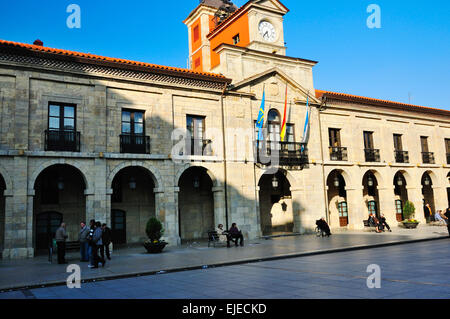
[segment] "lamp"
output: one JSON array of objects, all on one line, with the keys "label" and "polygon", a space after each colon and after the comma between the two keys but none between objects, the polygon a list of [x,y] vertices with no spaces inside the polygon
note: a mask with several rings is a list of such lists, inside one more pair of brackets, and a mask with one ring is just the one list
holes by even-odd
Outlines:
[{"label": "lamp", "polygon": [[62,177],[59,177],[57,185],[59,191],[60,189],[60,191],[64,190],[64,181]]},{"label": "lamp", "polygon": [[335,187],[339,187],[340,185],[339,178],[336,176],[334,179],[334,185]]},{"label": "lamp", "polygon": [[193,180],[193,187],[196,189],[200,188],[200,180],[198,176],[195,176]]},{"label": "lamp", "polygon": [[424,182],[425,185],[428,186],[431,184],[431,181],[429,177],[430,176],[426,176]]},{"label": "lamp", "polygon": [[277,189],[279,185],[279,182],[276,176],[274,176],[272,180],[272,185],[274,189]]},{"label": "lamp", "polygon": [[370,177],[369,175],[368,180],[368,185],[369,187],[373,187],[374,185],[374,181],[371,175]]},{"label": "lamp", "polygon": [[134,177],[131,177],[129,181],[129,186],[131,190],[135,190],[137,186],[136,183],[136,181]]},{"label": "lamp", "polygon": [[397,184],[399,186],[403,186],[403,181],[401,177],[399,176],[398,175]]}]

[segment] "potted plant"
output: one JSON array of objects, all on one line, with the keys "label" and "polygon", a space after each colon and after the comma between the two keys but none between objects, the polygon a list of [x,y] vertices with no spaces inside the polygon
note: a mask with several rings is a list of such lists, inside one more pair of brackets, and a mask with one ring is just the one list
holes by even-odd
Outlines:
[{"label": "potted plant", "polygon": [[164,232],[163,225],[157,218],[153,217],[147,222],[146,229],[146,233],[149,239],[143,243],[148,253],[156,254],[157,253],[161,253],[168,243],[160,240]]},{"label": "potted plant", "polygon": [[413,229],[417,228],[420,222],[415,219],[414,220],[415,212],[415,207],[413,203],[409,201],[407,201],[404,206],[403,211],[405,219],[406,218],[403,222],[403,225],[408,229]]}]

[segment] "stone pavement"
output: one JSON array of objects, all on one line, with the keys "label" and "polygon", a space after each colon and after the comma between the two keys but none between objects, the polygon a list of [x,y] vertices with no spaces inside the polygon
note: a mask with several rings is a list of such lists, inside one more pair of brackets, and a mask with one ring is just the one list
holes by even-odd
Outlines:
[{"label": "stone pavement", "polygon": [[[247,242],[245,248],[208,248],[206,243],[195,243],[182,247],[172,247],[168,246],[163,254],[151,255],[144,253],[145,249],[141,247],[118,250],[114,251],[112,261],[107,263],[105,268],[89,269],[86,263],[79,263],[79,255],[75,253],[68,254],[68,262],[81,265],[82,279],[87,281],[119,278],[140,275],[147,275],[161,272],[168,272],[201,268],[206,264],[210,267],[244,263],[281,258],[295,257],[374,247],[378,245],[388,245],[411,242],[419,240],[435,239],[448,237],[447,228],[443,227],[420,226],[417,230],[395,229],[393,233],[387,233],[381,234],[351,231],[335,233],[331,238],[318,238],[312,235],[280,238],[275,238],[268,240],[263,239]],[[65,284],[68,274],[65,265],[50,264],[45,256],[40,256],[33,259],[25,260],[0,260],[0,291],[8,290],[16,288],[35,288],[39,286]]]},{"label": "stone pavement", "polygon": [[[191,300],[202,299],[256,299],[260,300],[275,299],[450,299],[450,279],[448,275],[450,264],[450,252],[447,239],[433,241],[353,251],[243,264],[210,269],[203,269],[152,276],[147,276],[86,283],[79,289],[69,289],[65,286],[60,286],[0,293],[0,299],[187,299]],[[374,264],[380,266],[380,289],[368,289],[367,280],[372,273],[367,273],[367,267]]]}]

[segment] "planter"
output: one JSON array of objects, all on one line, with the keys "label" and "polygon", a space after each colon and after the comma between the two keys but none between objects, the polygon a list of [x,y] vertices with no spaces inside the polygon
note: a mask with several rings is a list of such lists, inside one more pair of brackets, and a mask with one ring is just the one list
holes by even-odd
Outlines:
[{"label": "planter", "polygon": [[418,227],[419,223],[413,223],[407,222],[403,222],[403,226],[404,224],[405,228],[410,229],[416,229]]},{"label": "planter", "polygon": [[161,241],[162,242],[155,243],[145,242],[144,245],[148,253],[153,254],[157,254],[162,252],[164,248],[168,245],[168,243]]}]

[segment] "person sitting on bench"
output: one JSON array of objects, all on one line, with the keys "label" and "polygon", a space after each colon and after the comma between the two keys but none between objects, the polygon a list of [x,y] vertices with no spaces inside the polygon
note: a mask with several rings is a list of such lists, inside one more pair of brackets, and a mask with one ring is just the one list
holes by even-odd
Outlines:
[{"label": "person sitting on bench", "polygon": [[240,246],[243,247],[244,245],[244,238],[242,232],[237,228],[237,224],[233,222],[232,226],[228,232],[229,236],[228,237],[227,246],[230,247],[230,241],[235,240],[235,244],[237,248],[238,245],[238,239],[240,242]]},{"label": "person sitting on bench", "polygon": [[377,233],[381,233],[382,231],[380,229],[380,223],[376,216],[372,213],[370,213],[368,221],[370,226],[371,227],[375,227]]},{"label": "person sitting on bench", "polygon": [[328,224],[325,220],[325,218],[321,218],[320,220],[316,221],[316,224],[321,231],[325,233],[328,237],[332,235],[330,229],[329,225]]},{"label": "person sitting on bench", "polygon": [[223,229],[223,225],[221,224],[219,224],[216,230],[217,234],[219,238],[219,242],[223,243],[227,242],[229,246],[228,237],[229,237],[227,232],[224,230]]},{"label": "person sitting on bench", "polygon": [[387,228],[389,232],[393,232],[392,231],[389,225],[388,225],[385,217],[384,214],[381,214],[380,220],[380,224],[384,231],[384,227],[386,227]]}]

